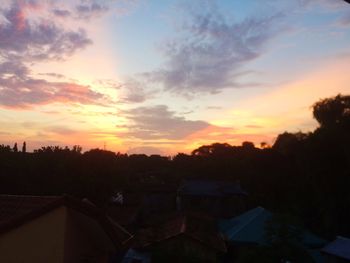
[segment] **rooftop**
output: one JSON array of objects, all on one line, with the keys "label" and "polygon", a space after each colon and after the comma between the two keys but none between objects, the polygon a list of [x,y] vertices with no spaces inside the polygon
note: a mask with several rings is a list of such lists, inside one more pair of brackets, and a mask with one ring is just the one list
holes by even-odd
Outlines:
[{"label": "rooftop", "polygon": [[40,196],[18,195],[0,195],[0,235],[5,232],[9,231],[14,228],[16,228],[27,222],[28,222],[61,206],[65,206],[78,211],[92,218],[98,222],[106,233],[114,242],[118,246],[122,246],[125,242],[131,238],[131,235],[123,228],[109,217],[107,216],[99,209],[90,202],[77,199],[67,195],[59,196]]},{"label": "rooftop", "polygon": [[338,257],[345,259],[350,260],[350,239],[344,237],[338,236],[334,241],[325,246],[322,250],[322,252]]},{"label": "rooftop", "polygon": [[180,235],[184,235],[218,251],[225,252],[226,248],[224,241],[217,231],[214,223],[207,218],[200,218],[194,215],[179,215],[174,218],[169,220],[165,223],[151,228],[143,229],[136,234],[135,239],[135,248],[147,247],[156,243],[161,242],[166,240]]},{"label": "rooftop", "polygon": [[[219,220],[219,228],[220,230],[228,241],[241,243],[264,244],[268,243],[265,237],[265,227],[267,222],[272,218],[273,214],[269,211],[261,207],[256,207],[236,217],[230,219],[224,220]],[[322,239],[308,231],[303,231],[302,236],[302,241],[304,245],[311,248],[318,247],[322,247],[326,241]]]}]

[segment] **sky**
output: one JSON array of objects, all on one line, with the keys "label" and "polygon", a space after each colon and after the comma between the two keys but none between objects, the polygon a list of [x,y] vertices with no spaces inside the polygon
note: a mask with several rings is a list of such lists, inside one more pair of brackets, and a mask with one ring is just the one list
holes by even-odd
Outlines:
[{"label": "sky", "polygon": [[310,132],[318,126],[312,115],[312,105],[320,99],[340,94],[350,94],[350,5],[341,0],[197,0],[19,0],[0,0],[0,145],[26,142],[28,151],[51,145],[67,146],[80,145],[85,151],[94,148],[106,149],[117,152],[173,155],[179,152],[189,153],[201,145],[222,142],[239,145],[244,141],[250,141],[259,146],[262,141],[271,145],[281,132]]}]

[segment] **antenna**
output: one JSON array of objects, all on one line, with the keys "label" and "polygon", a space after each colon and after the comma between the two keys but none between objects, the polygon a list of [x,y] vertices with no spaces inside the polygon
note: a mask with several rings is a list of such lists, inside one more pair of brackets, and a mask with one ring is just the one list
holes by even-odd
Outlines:
[{"label": "antenna", "polygon": [[106,150],[106,142],[104,142],[104,146],[103,149]]}]

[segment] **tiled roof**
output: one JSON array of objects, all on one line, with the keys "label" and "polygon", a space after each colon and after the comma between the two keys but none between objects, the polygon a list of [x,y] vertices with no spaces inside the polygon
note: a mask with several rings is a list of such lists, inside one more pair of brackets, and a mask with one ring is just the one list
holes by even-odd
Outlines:
[{"label": "tiled roof", "polygon": [[239,183],[235,183],[222,181],[200,180],[189,180],[184,182],[182,186],[179,188],[178,192],[183,195],[204,196],[217,196],[238,195],[246,195],[247,193],[241,189]]},{"label": "tiled roof", "polygon": [[193,239],[213,249],[218,251],[225,252],[226,248],[224,241],[220,235],[216,230],[215,224],[211,224],[211,222],[207,221],[207,218],[198,218],[197,216],[193,216],[178,215],[178,216],[170,220],[163,224],[159,225],[155,227],[144,229],[138,232],[135,237],[135,248],[146,247],[161,242],[180,235],[184,235],[189,238]]},{"label": "tiled roof", "polygon": [[131,235],[124,229],[110,218],[104,214],[95,206],[88,202],[79,200],[69,196],[38,196],[16,195],[0,195],[0,234],[8,231],[51,211],[52,210],[61,206],[65,206],[78,211],[94,219],[99,223],[106,233],[114,242],[116,246],[123,246],[125,242],[131,238]]},{"label": "tiled roof", "polygon": [[270,219],[272,215],[270,212],[261,207],[257,207],[257,208],[250,210],[243,214],[228,220],[221,220],[219,223],[219,228],[226,238],[230,241],[248,243],[264,243],[264,229],[266,220]]},{"label": "tiled roof", "polygon": [[338,236],[337,239],[330,243],[322,249],[322,252],[338,257],[345,259],[350,260],[350,239],[344,237]]}]

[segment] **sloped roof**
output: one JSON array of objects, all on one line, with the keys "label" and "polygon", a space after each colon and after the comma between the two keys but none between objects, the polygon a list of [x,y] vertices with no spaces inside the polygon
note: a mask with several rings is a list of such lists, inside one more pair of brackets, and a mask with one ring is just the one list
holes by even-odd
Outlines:
[{"label": "sloped roof", "polygon": [[0,226],[22,217],[46,206],[50,204],[59,200],[61,196],[31,196],[9,195],[0,195]]},{"label": "sloped roof", "polygon": [[135,241],[134,246],[137,248],[144,248],[180,235],[184,235],[189,238],[193,239],[217,251],[226,252],[226,247],[224,241],[216,229],[215,224],[211,224],[207,220],[207,218],[203,218],[201,219],[196,216],[191,216],[179,215],[171,220],[169,220],[165,223],[155,227],[140,230],[135,236]]},{"label": "sloped roof", "polygon": [[[218,224],[220,230],[228,241],[242,243],[262,244],[266,244],[265,235],[265,228],[266,222],[272,218],[273,214],[269,211],[261,207],[256,207],[236,217],[226,220],[220,220]],[[325,240],[322,239],[311,233],[312,232],[305,231],[303,234],[303,244],[309,247],[320,247],[325,244]]]},{"label": "sloped roof", "polygon": [[131,235],[123,228],[103,213],[96,207],[88,202],[82,201],[66,195],[62,196],[38,196],[16,195],[0,195],[0,235],[5,232],[17,227],[57,208],[61,206],[65,206],[78,211],[92,218],[98,222],[104,230],[107,235],[111,238],[116,246],[122,247],[126,241],[130,239]]},{"label": "sloped roof", "polygon": [[113,219],[117,222],[123,226],[128,226],[133,223],[136,218],[137,214],[140,210],[139,206],[134,206],[116,205],[114,206],[110,206],[107,208],[107,212],[111,217]]},{"label": "sloped roof", "polygon": [[350,239],[344,237],[338,236],[334,241],[325,246],[322,250],[322,252],[338,257],[345,259],[350,260]]},{"label": "sloped roof", "polygon": [[235,183],[222,181],[204,180],[186,180],[178,190],[178,192],[182,195],[205,196],[216,196],[221,197],[219,196],[234,195],[246,195],[247,193],[241,189],[239,183]]},{"label": "sloped roof", "polygon": [[229,241],[232,241],[246,243],[264,243],[264,228],[266,220],[270,219],[272,215],[270,212],[261,207],[256,208],[248,211],[236,217],[230,219],[224,220],[219,220],[219,229]]}]

